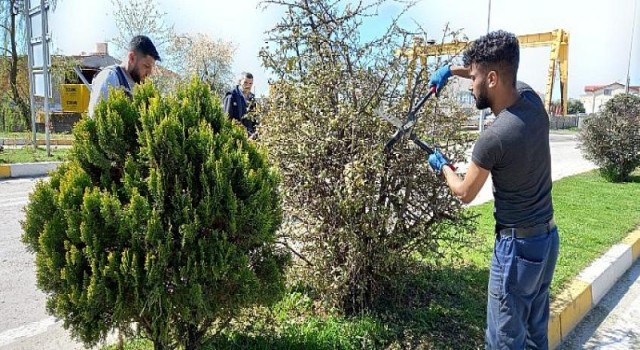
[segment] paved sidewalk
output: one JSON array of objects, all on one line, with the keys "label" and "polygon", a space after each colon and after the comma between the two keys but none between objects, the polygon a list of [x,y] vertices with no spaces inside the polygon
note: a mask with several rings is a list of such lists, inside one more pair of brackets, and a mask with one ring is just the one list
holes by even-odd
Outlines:
[{"label": "paved sidewalk", "polygon": [[54,170],[63,162],[38,162],[36,163],[24,163],[4,164],[0,164],[0,179],[5,178],[36,177],[46,176],[50,171]]},{"label": "paved sidewalk", "polygon": [[637,261],[640,254],[640,227],[626,237],[622,242],[611,247],[608,251],[580,273],[555,299],[551,307],[551,315],[549,323],[549,344],[551,349],[557,348],[561,343],[570,339],[574,329],[584,318],[588,316],[591,310],[597,310],[605,295],[613,288],[618,288],[617,283],[622,275],[631,267],[637,265]]},{"label": "paved sidewalk", "polygon": [[630,270],[622,276],[616,285],[591,311],[576,328],[560,349],[565,350],[592,349],[619,350],[640,349],[640,261],[636,261]]}]

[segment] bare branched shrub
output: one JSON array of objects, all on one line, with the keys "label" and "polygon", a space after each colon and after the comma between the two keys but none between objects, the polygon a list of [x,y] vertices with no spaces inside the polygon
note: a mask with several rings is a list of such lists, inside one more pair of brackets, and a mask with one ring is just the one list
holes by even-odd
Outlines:
[{"label": "bare branched shrub", "polygon": [[[436,261],[446,244],[458,244],[467,239],[473,229],[472,220],[440,179],[431,172],[425,159],[426,154],[407,141],[398,143],[391,154],[383,153],[383,146],[396,129],[375,115],[374,110],[381,108],[390,115],[405,121],[412,95],[407,88],[408,60],[395,54],[396,49],[409,46],[411,36],[398,27],[395,19],[380,38],[368,38],[361,35],[362,22],[375,15],[383,1],[353,4],[347,1],[297,0],[274,0],[262,4],[281,6],[286,10],[282,19],[269,33],[269,44],[261,52],[263,63],[276,77],[271,86],[269,106],[262,117],[261,138],[284,174],[285,210],[289,219],[283,230],[287,244],[298,250],[305,263],[305,277],[331,304],[350,315],[370,308],[383,292],[382,286],[392,281],[412,255],[417,252],[430,261]],[[417,133],[427,142],[439,145],[453,160],[462,160],[467,139],[460,129],[466,116],[451,99],[442,95],[438,102],[433,98],[422,110]],[[426,93],[425,74],[419,74],[414,99]]]}]

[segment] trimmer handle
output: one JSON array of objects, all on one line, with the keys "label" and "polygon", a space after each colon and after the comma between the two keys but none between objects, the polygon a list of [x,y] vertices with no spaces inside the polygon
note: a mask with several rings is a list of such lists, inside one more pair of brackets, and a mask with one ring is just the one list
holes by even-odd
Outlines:
[{"label": "trimmer handle", "polygon": [[[412,134],[411,136],[411,140],[429,155],[435,153],[435,151],[428,145],[423,141],[419,139]],[[455,172],[456,170],[457,169],[447,157],[443,155],[443,157],[447,160],[448,164],[447,165],[451,170]]]}]

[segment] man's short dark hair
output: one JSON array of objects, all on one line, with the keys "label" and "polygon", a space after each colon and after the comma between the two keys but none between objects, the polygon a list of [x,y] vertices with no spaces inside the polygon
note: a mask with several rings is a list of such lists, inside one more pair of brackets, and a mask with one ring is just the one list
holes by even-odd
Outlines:
[{"label": "man's short dark hair", "polygon": [[238,84],[241,84],[244,79],[253,79],[253,74],[249,72],[241,72],[239,77],[238,80]]},{"label": "man's short dark hair", "polygon": [[146,36],[142,35],[137,35],[132,38],[129,44],[129,51],[134,51],[134,52],[153,57],[157,61],[162,61],[158,53],[156,48],[150,38]]},{"label": "man's short dark hair", "polygon": [[519,43],[517,37],[513,34],[502,30],[498,30],[481,37],[471,43],[464,53],[463,60],[465,66],[470,67],[472,63],[479,65],[484,68],[497,71],[508,76],[512,77],[514,87],[517,77],[517,72],[519,64]]}]

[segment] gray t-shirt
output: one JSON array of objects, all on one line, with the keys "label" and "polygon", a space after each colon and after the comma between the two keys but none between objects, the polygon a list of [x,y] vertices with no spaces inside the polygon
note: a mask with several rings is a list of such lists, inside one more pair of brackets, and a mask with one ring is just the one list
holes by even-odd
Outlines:
[{"label": "gray t-shirt", "polygon": [[531,87],[518,81],[517,88],[520,98],[515,104],[499,113],[492,126],[481,134],[473,150],[472,161],[477,165],[491,172],[494,188],[494,217],[499,228],[528,227],[547,222],[553,217],[551,167],[549,140],[549,119],[541,99]]}]

